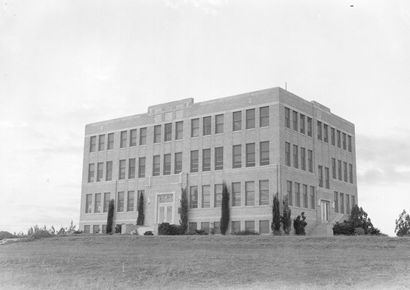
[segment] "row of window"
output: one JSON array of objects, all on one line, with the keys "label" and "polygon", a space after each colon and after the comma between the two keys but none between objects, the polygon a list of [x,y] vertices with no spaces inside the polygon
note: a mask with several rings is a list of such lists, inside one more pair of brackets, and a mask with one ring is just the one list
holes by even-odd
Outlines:
[{"label": "row of window", "polygon": [[[332,127],[327,124],[317,120],[317,139],[324,142],[329,143],[329,129],[330,127],[330,143],[335,147],[337,143],[337,147],[352,152],[352,136],[338,130]],[[312,118],[286,107],[285,108],[285,126],[290,129],[292,128],[296,131],[309,136],[312,137],[313,131]]]},{"label": "row of window", "polygon": [[302,184],[298,182],[294,182],[287,180],[287,187],[286,191],[287,195],[288,203],[291,206],[302,207],[308,209],[315,209],[316,201],[315,186],[310,186],[306,184]]},{"label": "row of window", "polygon": [[353,195],[348,195],[350,194],[335,191],[334,194],[334,200],[335,212],[345,214],[343,213],[349,214],[351,213],[351,209],[356,203],[355,196]]},{"label": "row of window", "polygon": [[[334,180],[338,179],[338,180],[346,182],[349,180],[350,183],[353,184],[353,165],[349,163],[349,165],[347,162],[343,162],[343,174],[342,173],[342,162],[341,160],[337,160],[338,167],[337,173],[338,171],[338,176],[336,176],[336,159],[332,157],[332,176]],[[328,167],[324,167],[320,165],[319,164],[318,169],[319,187],[324,187],[328,189],[330,189],[329,173],[329,169]],[[349,167],[349,172],[348,170]]]},{"label": "row of window", "polygon": [[[111,192],[106,192],[104,193],[86,194],[85,209],[85,213],[103,213],[108,212],[109,203],[111,199]],[[117,204],[116,211],[118,212],[131,211],[135,211],[137,208],[137,199],[141,194],[144,195],[144,190],[137,190],[137,196],[135,196],[135,191],[129,191],[125,193],[124,191],[119,191],[117,194],[117,200],[116,198]]]},{"label": "row of window", "polygon": [[[299,164],[299,146],[297,145],[293,145],[293,155],[293,167],[302,169],[303,170],[308,170],[309,172],[313,172],[313,151],[309,149],[303,148],[305,147],[300,147],[300,167]],[[285,142],[285,164],[288,166],[292,166],[291,157],[291,145],[289,142]],[[306,161],[306,156],[307,158],[307,164]],[[307,152],[307,157],[306,154],[306,150]]]},{"label": "row of window", "polygon": [[[153,143],[160,143],[162,139],[162,130],[163,132],[163,141],[166,142],[173,140],[173,131],[174,133],[174,140],[179,140],[183,139],[184,121],[179,121],[174,123],[167,123],[163,125],[157,125],[153,126]],[[128,146],[132,147],[137,145],[137,129],[132,129],[128,131],[120,131],[120,148],[124,148]],[[106,134],[102,134],[100,135],[90,137],[90,144],[89,151],[92,152],[105,150]],[[251,129],[256,127],[256,109],[247,109],[245,112],[245,129]],[[269,106],[259,107],[259,127],[265,127],[269,126]],[[242,129],[242,111],[236,111],[232,113],[232,131],[237,131]],[[224,133],[224,114],[219,114],[214,116],[214,134]],[[206,116],[201,118],[202,120],[202,135],[204,136],[212,134],[212,116]],[[194,118],[191,120],[190,137],[198,137],[200,134],[200,118]],[[147,127],[139,128],[139,145],[147,145]],[[107,145],[106,149],[109,150],[114,148],[114,133],[109,133],[107,136]],[[98,147],[97,144],[97,137],[98,139]]]}]

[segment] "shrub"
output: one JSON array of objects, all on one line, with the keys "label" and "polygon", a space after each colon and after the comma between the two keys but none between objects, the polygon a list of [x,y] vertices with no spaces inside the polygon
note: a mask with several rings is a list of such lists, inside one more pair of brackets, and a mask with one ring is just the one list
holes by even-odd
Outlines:
[{"label": "shrub", "polygon": [[341,223],[336,223],[333,228],[334,235],[353,235],[358,232],[357,228],[362,228],[365,235],[381,235],[380,230],[374,227],[367,213],[363,209],[361,206],[359,209],[358,205],[354,205],[352,209],[348,220]]},{"label": "shrub", "polygon": [[153,236],[154,235],[152,231],[146,231],[144,234],[144,236]]},{"label": "shrub", "polygon": [[305,214],[304,216],[304,212],[302,212],[300,216],[299,214],[295,220],[294,218],[293,227],[294,225],[295,234],[298,235],[305,235],[305,228],[307,224]]},{"label": "shrub", "polygon": [[394,222],[396,223],[395,232],[398,237],[406,236],[410,236],[410,215],[406,213],[406,212],[404,209],[403,211],[399,216],[399,218]]},{"label": "shrub", "polygon": [[246,230],[243,231],[241,231],[233,233],[235,235],[258,235],[260,234],[254,231]]},{"label": "shrub", "polygon": [[354,229],[355,229],[349,222],[345,221],[341,223],[337,222],[333,227],[333,234],[336,235],[353,235],[354,233]]},{"label": "shrub", "polygon": [[5,239],[13,238],[16,236],[10,233],[11,232],[4,231],[0,231],[0,240]]},{"label": "shrub", "polygon": [[354,235],[365,235],[365,232],[363,228],[359,227],[355,228],[354,229]]},{"label": "shrub", "polygon": [[140,192],[138,204],[138,210],[137,225],[144,225],[144,217],[145,219],[144,210],[144,199],[143,194],[144,193]]},{"label": "shrub", "polygon": [[109,202],[109,207],[107,216],[107,220],[106,233],[108,234],[112,234],[113,219],[114,213],[114,199],[111,199],[110,204]]},{"label": "shrub", "polygon": [[221,234],[225,235],[229,225],[230,216],[229,201],[229,193],[226,185],[224,181],[223,183],[222,198],[221,210],[221,214],[220,227]]},{"label": "shrub", "polygon": [[185,234],[188,228],[188,206],[187,191],[185,187],[185,189],[181,189],[181,194],[180,207],[181,205],[180,212],[180,221],[181,229]]},{"label": "shrub", "polygon": [[121,224],[117,224],[115,227],[115,233],[121,233],[122,227],[122,225]]},{"label": "shrub", "polygon": [[180,235],[184,234],[184,230],[181,225],[177,225],[166,223],[162,223],[158,225],[158,234],[161,235]]},{"label": "shrub", "polygon": [[284,232],[287,236],[290,232],[291,228],[291,210],[288,205],[288,201],[286,197],[285,200],[283,202],[283,215],[281,218],[282,223]]},{"label": "shrub", "polygon": [[41,229],[37,231],[35,231],[31,236],[30,234],[30,238],[34,239],[38,239],[43,238],[51,237],[54,235],[47,230]]},{"label": "shrub", "polygon": [[280,228],[281,220],[279,204],[278,194],[276,194],[273,200],[272,213],[272,219],[271,228],[274,235],[280,235],[281,233]]},{"label": "shrub", "polygon": [[197,230],[191,231],[187,234],[192,235],[208,235],[209,233],[207,231],[203,230],[199,230],[195,229]]}]

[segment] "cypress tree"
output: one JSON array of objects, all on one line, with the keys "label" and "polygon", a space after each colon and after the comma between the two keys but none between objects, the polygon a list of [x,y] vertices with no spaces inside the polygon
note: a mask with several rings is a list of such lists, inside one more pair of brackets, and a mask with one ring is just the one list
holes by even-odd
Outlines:
[{"label": "cypress tree", "polygon": [[188,205],[187,192],[186,188],[182,188],[181,190],[181,194],[180,207],[181,207],[180,212],[180,220],[181,230],[182,234],[185,234],[188,228]]},{"label": "cypress tree", "polygon": [[144,193],[140,192],[138,204],[138,210],[137,225],[144,225],[144,199],[143,194]]},{"label": "cypress tree", "polygon": [[287,236],[290,232],[291,228],[291,210],[288,205],[288,201],[286,197],[285,200],[283,202],[283,210],[282,223],[284,232]]},{"label": "cypress tree", "polygon": [[274,235],[279,235],[281,234],[280,227],[281,219],[280,214],[280,210],[279,203],[278,194],[276,194],[273,201],[272,214],[272,221],[271,228]]},{"label": "cypress tree", "polygon": [[221,213],[220,228],[221,234],[225,235],[229,225],[230,216],[229,203],[229,193],[226,185],[224,181],[223,185],[222,196]]},{"label": "cypress tree", "polygon": [[112,232],[113,221],[114,211],[114,199],[111,199],[110,204],[109,202],[109,207],[108,211],[107,220],[106,232],[107,234],[111,234]]}]

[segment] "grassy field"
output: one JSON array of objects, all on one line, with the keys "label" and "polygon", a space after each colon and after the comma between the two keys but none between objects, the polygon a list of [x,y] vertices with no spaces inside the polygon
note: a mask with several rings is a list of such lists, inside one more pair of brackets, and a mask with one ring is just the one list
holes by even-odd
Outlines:
[{"label": "grassy field", "polygon": [[402,239],[383,237],[335,237],[329,238],[254,236],[177,236],[173,237],[159,236],[127,236],[84,235],[49,238],[27,242],[12,243],[0,246],[0,289],[64,289],[68,288],[87,289],[170,288],[240,288],[323,289],[368,288],[383,289],[387,288],[410,289],[410,239]]}]

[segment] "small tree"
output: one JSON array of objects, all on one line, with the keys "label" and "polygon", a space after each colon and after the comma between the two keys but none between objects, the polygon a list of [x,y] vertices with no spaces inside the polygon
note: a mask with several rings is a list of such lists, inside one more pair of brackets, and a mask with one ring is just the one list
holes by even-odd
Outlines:
[{"label": "small tree", "polygon": [[360,209],[357,204],[352,207],[351,213],[348,220],[341,223],[336,223],[333,228],[334,235],[352,235],[356,234],[375,235],[381,235],[380,230],[374,227],[367,213],[366,213],[361,206]]},{"label": "small tree", "polygon": [[304,216],[304,212],[302,212],[300,216],[299,214],[295,220],[294,218],[293,224],[296,236],[297,235],[305,235],[305,228],[307,224],[305,214]]},{"label": "small tree", "polygon": [[137,225],[144,225],[144,217],[145,219],[144,210],[144,199],[143,194],[144,193],[140,192],[138,206],[138,210]]},{"label": "small tree", "polygon": [[229,225],[230,216],[229,203],[229,193],[226,185],[224,181],[223,185],[222,196],[221,213],[220,228],[221,234],[225,235]]},{"label": "small tree", "polygon": [[399,216],[399,217],[396,221],[396,223],[395,232],[398,237],[406,236],[410,236],[410,215],[406,213],[406,212],[404,209],[403,211]]},{"label": "small tree", "polygon": [[107,219],[106,233],[109,234],[113,233],[112,232],[113,221],[114,211],[114,199],[111,199],[110,203],[109,204]]},{"label": "small tree", "polygon": [[279,203],[278,194],[276,194],[273,200],[272,213],[272,219],[271,228],[274,235],[280,235],[281,233],[280,228],[281,220]]},{"label": "small tree", "polygon": [[188,228],[188,205],[187,192],[186,188],[182,188],[181,190],[181,194],[180,207],[181,205],[180,212],[180,219],[181,231],[184,235],[185,234]]},{"label": "small tree", "polygon": [[283,230],[286,235],[289,235],[291,228],[291,210],[288,205],[288,200],[286,197],[285,200],[283,202],[283,213],[282,220]]}]

